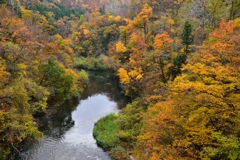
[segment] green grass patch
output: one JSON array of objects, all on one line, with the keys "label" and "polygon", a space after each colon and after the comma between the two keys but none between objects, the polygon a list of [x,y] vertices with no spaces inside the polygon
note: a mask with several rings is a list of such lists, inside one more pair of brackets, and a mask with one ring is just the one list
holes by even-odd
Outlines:
[{"label": "green grass patch", "polygon": [[96,123],[95,123],[93,131],[93,135],[97,142],[97,144],[101,146],[104,150],[108,151],[112,148],[118,145],[119,143],[119,139],[117,135],[117,129],[118,127],[116,122],[117,116],[116,114],[110,114],[102,118]]}]

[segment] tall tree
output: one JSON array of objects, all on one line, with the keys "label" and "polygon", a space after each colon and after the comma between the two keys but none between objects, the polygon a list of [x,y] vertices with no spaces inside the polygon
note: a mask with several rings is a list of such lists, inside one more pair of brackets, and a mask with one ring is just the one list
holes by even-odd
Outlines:
[{"label": "tall tree", "polygon": [[187,20],[184,25],[183,34],[182,32],[181,38],[182,40],[182,44],[185,45],[184,51],[185,53],[189,53],[190,52],[189,47],[189,45],[193,44],[194,38],[194,37],[192,33],[192,26]]},{"label": "tall tree", "polygon": [[148,25],[149,19],[152,14],[152,9],[146,2],[143,6],[143,7],[141,11],[133,20],[133,25],[138,28],[142,28],[144,32],[144,40],[146,44],[147,41],[148,27],[149,27]]},{"label": "tall tree", "polygon": [[240,14],[240,10],[239,12],[240,5],[240,1],[238,0],[231,0],[230,16],[230,19],[233,20],[234,19],[238,16],[239,18]]}]

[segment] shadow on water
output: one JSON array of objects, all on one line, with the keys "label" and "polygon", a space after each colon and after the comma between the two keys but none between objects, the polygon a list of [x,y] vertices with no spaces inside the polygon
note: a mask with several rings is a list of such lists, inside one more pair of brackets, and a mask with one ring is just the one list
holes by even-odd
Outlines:
[{"label": "shadow on water", "polygon": [[95,141],[92,136],[92,131],[94,123],[100,118],[110,113],[119,111],[128,101],[121,92],[118,82],[113,73],[106,71],[88,71],[90,81],[89,85],[80,98],[74,98],[66,102],[61,106],[59,108],[55,114],[42,116],[39,120],[42,125],[38,129],[44,133],[44,139],[40,142],[25,142],[19,149],[23,154],[15,157],[16,160],[30,160],[34,159],[39,160],[43,159],[54,160],[62,160],[66,159],[73,160],[77,159],[84,160],[110,160],[111,158],[102,149],[97,146]]},{"label": "shadow on water", "polygon": [[103,94],[107,96],[112,101],[116,102],[119,109],[120,109],[125,106],[126,102],[127,102],[130,100],[122,94],[122,91],[119,85],[119,83],[113,72],[109,71],[89,71],[88,73],[90,81],[90,82],[87,88],[83,94],[82,95],[82,99],[85,99],[89,97],[87,96],[91,96],[95,94]]}]

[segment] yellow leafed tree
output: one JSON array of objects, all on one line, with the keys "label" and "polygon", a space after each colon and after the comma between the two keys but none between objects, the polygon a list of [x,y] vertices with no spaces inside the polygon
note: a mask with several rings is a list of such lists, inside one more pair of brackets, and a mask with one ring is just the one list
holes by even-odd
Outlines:
[{"label": "yellow leafed tree", "polygon": [[123,53],[127,51],[127,49],[121,41],[118,41],[116,44],[116,51],[119,53]]},{"label": "yellow leafed tree", "polygon": [[129,84],[130,82],[130,78],[127,72],[124,68],[120,68],[118,71],[118,75],[120,79],[120,83],[123,84]]}]

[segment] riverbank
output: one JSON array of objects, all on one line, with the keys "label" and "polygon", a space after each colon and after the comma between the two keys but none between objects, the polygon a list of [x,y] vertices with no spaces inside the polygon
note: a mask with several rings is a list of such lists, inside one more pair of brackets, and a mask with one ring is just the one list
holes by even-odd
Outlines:
[{"label": "riverbank", "polygon": [[109,152],[109,153],[114,159],[119,160],[131,160],[131,152],[137,139],[137,136],[140,134],[140,130],[142,126],[142,115],[143,109],[141,106],[140,107],[138,102],[134,101],[126,106],[127,107],[123,108],[120,114],[110,114],[102,118],[96,123],[95,123],[93,131],[93,135],[97,142],[97,144],[101,146],[104,150]]},{"label": "riverbank", "polygon": [[117,82],[113,76],[113,74],[108,72],[98,72],[88,71],[89,79],[89,83],[79,99],[78,98],[67,101],[60,106],[56,113],[42,116],[39,120],[42,125],[38,129],[45,134],[42,141],[28,144],[18,149],[23,153],[22,158],[19,156],[14,159],[18,160],[25,159],[36,159],[40,160],[53,159],[64,160],[64,158],[76,159],[81,158],[81,160],[97,159],[111,160],[111,157],[97,145],[95,140],[92,135],[93,128],[94,124],[101,118],[111,113],[117,113],[126,103],[124,96],[122,94]]}]

